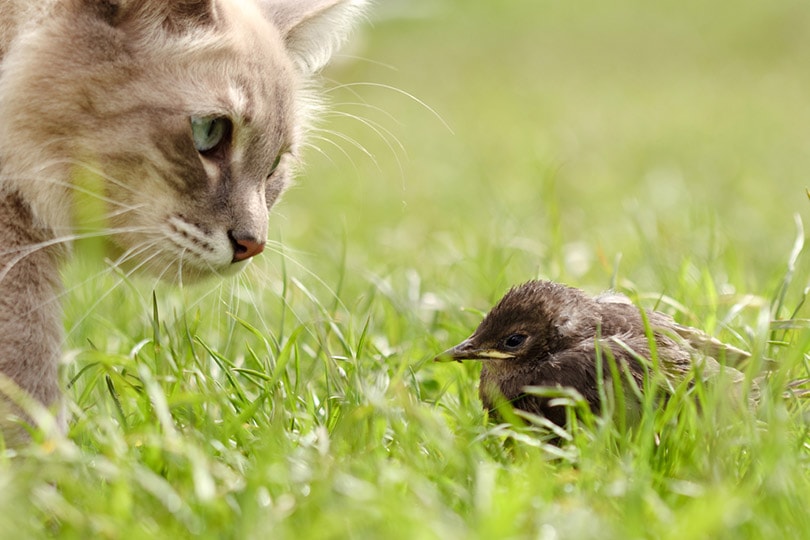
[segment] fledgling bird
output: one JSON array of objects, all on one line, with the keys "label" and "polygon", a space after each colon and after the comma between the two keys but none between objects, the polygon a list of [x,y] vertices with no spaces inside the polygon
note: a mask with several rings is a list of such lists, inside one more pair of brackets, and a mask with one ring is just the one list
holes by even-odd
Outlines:
[{"label": "fledgling bird", "polygon": [[[741,383],[745,377],[737,369],[717,363],[716,358],[733,363],[749,356],[746,352],[721,342],[696,329],[678,324],[668,315],[655,311],[645,311],[646,325],[640,309],[624,295],[609,292],[592,298],[581,290],[550,281],[530,281],[511,289],[487,315],[472,335],[466,340],[436,357],[436,361],[483,360],[479,394],[485,408],[494,412],[505,399],[516,409],[543,416],[561,427],[566,423],[565,407],[551,403],[551,398],[527,393],[526,387],[573,388],[582,395],[594,412],[599,412],[601,405],[598,378],[598,356],[602,357],[602,371],[606,388],[611,379],[607,357],[612,356],[624,377],[629,377],[643,390],[643,379],[647,370],[643,363],[653,358],[646,328],[651,330],[658,364],[668,379],[676,384],[695,367],[699,368],[700,376],[705,379],[721,373],[733,384]],[[625,392],[628,417],[634,417],[639,403],[632,392]]]}]

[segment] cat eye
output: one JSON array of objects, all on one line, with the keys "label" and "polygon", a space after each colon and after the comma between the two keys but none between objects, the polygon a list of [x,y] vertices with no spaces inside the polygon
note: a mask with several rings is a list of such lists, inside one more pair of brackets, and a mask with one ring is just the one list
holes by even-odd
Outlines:
[{"label": "cat eye", "polygon": [[224,143],[228,141],[232,127],[231,121],[225,117],[197,117],[191,116],[190,121],[194,145],[198,152],[204,155],[213,153]]},{"label": "cat eye", "polygon": [[267,176],[268,178],[274,174],[279,165],[282,158],[283,153],[281,151],[276,157]]},{"label": "cat eye", "polygon": [[511,335],[504,340],[504,347],[508,349],[514,349],[520,346],[524,343],[527,338],[527,336],[523,334],[516,333]]}]

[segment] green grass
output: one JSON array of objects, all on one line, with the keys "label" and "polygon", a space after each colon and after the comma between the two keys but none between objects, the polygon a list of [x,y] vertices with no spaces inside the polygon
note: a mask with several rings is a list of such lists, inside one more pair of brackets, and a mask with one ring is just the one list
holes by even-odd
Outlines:
[{"label": "green grass", "polygon": [[[806,407],[779,395],[786,380],[808,375],[805,291],[810,268],[794,215],[807,221],[810,161],[809,100],[810,7],[798,0],[709,5],[695,1],[475,2],[427,0],[409,3],[416,17],[405,17],[404,2],[380,0],[373,25],[357,35],[357,49],[327,73],[334,113],[324,119],[320,153],[310,151],[304,173],[271,217],[271,237],[281,243],[234,281],[177,289],[147,281],[120,284],[116,275],[93,278],[81,263],[67,269],[65,382],[72,421],[67,439],[38,432],[32,445],[0,456],[0,538],[123,538],[755,538],[810,537],[810,446]],[[676,395],[665,407],[648,402],[642,424],[629,431],[600,416],[584,422],[558,448],[540,430],[488,423],[477,397],[478,365],[433,364],[432,356],[466,337],[510,285],[535,277],[560,280],[595,293],[612,286],[776,364],[757,412],[740,411],[711,388]]]}]

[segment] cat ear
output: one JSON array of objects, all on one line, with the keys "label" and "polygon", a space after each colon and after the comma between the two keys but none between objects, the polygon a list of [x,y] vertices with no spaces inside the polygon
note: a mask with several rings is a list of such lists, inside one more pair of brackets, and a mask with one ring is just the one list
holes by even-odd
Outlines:
[{"label": "cat ear", "polygon": [[213,23],[215,18],[215,12],[213,0],[176,0],[166,3],[166,9],[168,9],[168,19],[174,21],[182,21],[184,25],[190,23],[196,26],[203,26]]},{"label": "cat ear", "polygon": [[261,0],[259,3],[266,14],[279,30],[291,55],[301,71],[308,73],[314,73],[323,67],[348,36],[356,19],[361,15],[368,0]]},{"label": "cat ear", "polygon": [[94,17],[102,20],[110,24],[114,23],[119,13],[120,2],[116,0],[72,0],[65,3],[74,13],[89,13]]},{"label": "cat ear", "polygon": [[214,0],[175,0],[168,2],[163,1],[109,0],[71,0],[82,11],[88,11],[98,18],[113,26],[121,26],[132,20],[146,20],[160,23],[167,29],[182,32],[190,26],[196,27],[208,25],[214,22],[215,16]]}]

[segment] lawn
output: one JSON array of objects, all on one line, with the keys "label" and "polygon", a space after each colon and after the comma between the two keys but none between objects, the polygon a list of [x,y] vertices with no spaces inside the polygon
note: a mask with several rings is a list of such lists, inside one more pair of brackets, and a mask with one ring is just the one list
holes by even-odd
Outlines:
[{"label": "lawn", "polygon": [[[67,267],[65,379],[71,423],[67,438],[38,432],[32,445],[0,456],[0,538],[406,538],[411,539],[810,538],[810,418],[802,401],[781,395],[786,380],[808,376],[810,308],[804,302],[810,271],[802,221],[810,223],[810,68],[810,6],[803,0],[706,4],[692,0],[551,1],[380,0],[360,32],[324,76],[330,111],[312,134],[303,172],[271,216],[272,247],[234,280],[183,287],[120,276],[81,262]],[[558,280],[594,293],[613,287],[752,353],[749,378],[770,366],[761,402],[754,412],[737,409],[711,388],[675,396],[665,405],[648,404],[642,425],[626,428],[611,422],[609,411],[576,427],[555,446],[540,429],[487,420],[477,396],[479,364],[435,364],[432,357],[469,335],[485,312],[511,285],[537,277]]]}]

